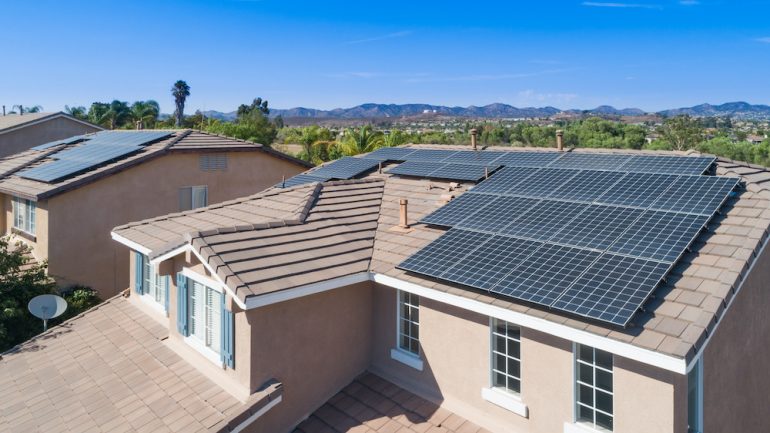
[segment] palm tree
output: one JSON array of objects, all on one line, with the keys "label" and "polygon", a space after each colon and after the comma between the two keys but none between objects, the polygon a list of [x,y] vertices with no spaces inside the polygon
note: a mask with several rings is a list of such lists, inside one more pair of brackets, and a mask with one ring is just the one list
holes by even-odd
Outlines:
[{"label": "palm tree", "polygon": [[176,108],[175,114],[176,120],[176,126],[181,128],[184,114],[184,108],[186,97],[190,95],[190,87],[184,80],[179,80],[175,82],[171,90],[173,97],[174,95]]},{"label": "palm tree", "polygon": [[141,122],[143,128],[144,127],[153,128],[159,115],[160,109],[159,104],[153,100],[148,100],[146,101],[137,101],[131,105],[130,109],[131,111],[131,116],[134,122]]},{"label": "palm tree", "polygon": [[382,147],[393,147],[398,146],[404,143],[405,139],[404,135],[403,135],[402,131],[394,129],[388,133],[383,135],[382,142]]},{"label": "palm tree", "polygon": [[124,126],[131,117],[131,111],[127,102],[115,100],[113,100],[108,106],[106,111],[102,113],[97,123],[110,128],[110,129],[114,129],[118,127]]},{"label": "palm tree", "polygon": [[78,119],[83,120],[88,120],[87,109],[83,106],[71,106],[65,105],[65,112],[70,115]]},{"label": "palm tree", "polygon": [[341,145],[341,149],[344,154],[350,156],[370,152],[382,146],[383,140],[382,133],[373,131],[371,127],[368,125],[356,130],[350,128],[346,129],[343,140]]},{"label": "palm tree", "polygon": [[17,112],[15,111],[18,107],[18,112],[21,116],[22,115],[26,113],[36,113],[42,111],[43,107],[39,105],[35,105],[30,107],[26,107],[22,105],[13,105],[12,108],[11,114],[15,114]]}]

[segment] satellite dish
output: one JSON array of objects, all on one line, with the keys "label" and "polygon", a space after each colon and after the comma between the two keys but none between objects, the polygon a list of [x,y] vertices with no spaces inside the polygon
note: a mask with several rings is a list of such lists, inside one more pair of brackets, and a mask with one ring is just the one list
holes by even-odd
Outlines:
[{"label": "satellite dish", "polygon": [[28,309],[31,314],[43,320],[44,324],[44,331],[47,331],[47,322],[48,320],[59,316],[65,312],[67,308],[67,304],[66,300],[59,296],[51,294],[44,294],[35,297],[28,302]]}]

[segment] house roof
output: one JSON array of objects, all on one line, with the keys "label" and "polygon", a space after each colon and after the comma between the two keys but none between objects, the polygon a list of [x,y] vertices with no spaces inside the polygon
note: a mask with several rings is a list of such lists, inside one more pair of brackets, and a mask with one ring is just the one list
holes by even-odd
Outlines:
[{"label": "house roof", "polygon": [[[316,187],[322,192],[330,188],[349,188],[354,198],[362,187],[369,189],[377,185],[382,188],[380,206],[375,199],[360,207],[351,199],[351,207],[338,215],[330,214],[328,219],[356,217],[363,218],[376,208],[378,213],[376,230],[369,271],[466,298],[504,308],[688,361],[701,346],[724,312],[766,239],[770,222],[770,171],[760,167],[719,159],[716,172],[721,175],[738,175],[745,181],[746,189],[729,198],[709,225],[710,231],[701,233],[670,273],[664,284],[656,289],[655,295],[634,318],[634,326],[624,329],[599,324],[470,289],[395,269],[404,260],[443,234],[446,230],[416,222],[468,189],[464,184],[451,190],[448,182],[410,178],[374,173],[361,180],[341,181],[307,185],[283,190],[274,187],[263,194],[289,195]],[[292,287],[296,277],[305,284],[334,277],[334,257],[319,258],[316,274],[304,275],[305,266],[316,266],[311,257],[295,268],[286,266],[283,256],[292,257],[290,250],[270,246],[269,233],[298,232],[313,219],[308,218],[298,225],[277,223],[279,227],[233,228],[231,222],[222,225],[223,233],[190,233],[188,242],[206,257],[231,289],[241,295],[252,296]],[[286,282],[283,286],[276,284],[260,286],[264,282],[240,280],[238,274],[245,256],[259,260],[259,273],[280,275],[274,282]],[[410,230],[393,229],[399,224],[399,202],[400,198],[408,198]],[[345,227],[328,231],[328,236],[335,236],[349,229]],[[126,238],[142,245],[144,240],[127,233]],[[307,212],[311,216],[321,201],[315,200]],[[248,237],[252,243],[232,243],[239,237]],[[349,251],[342,251],[336,261],[342,263]],[[262,255],[261,251],[268,251],[281,256],[272,260],[270,254]],[[598,152],[590,149],[576,149],[575,152]],[[118,234],[133,224],[115,229]],[[165,236],[162,227],[155,237]],[[275,220],[281,220],[279,213],[274,213]],[[231,245],[221,246],[219,240]],[[316,238],[311,242],[324,242]],[[423,148],[436,146],[413,146]]]},{"label": "house roof", "polygon": [[356,432],[368,433],[387,432],[433,432],[456,433],[488,433],[488,431],[431,402],[417,396],[374,374],[367,372],[348,385],[296,427],[293,433],[333,433]]},{"label": "house roof", "polygon": [[306,162],[277,151],[269,147],[259,144],[198,131],[184,130],[170,131],[171,135],[142,148],[140,152],[71,177],[50,183],[24,178],[17,174],[20,170],[32,167],[46,162],[57,153],[63,150],[82,145],[81,143],[64,144],[41,150],[32,149],[0,159],[0,192],[16,195],[35,200],[44,199],[76,188],[157,157],[173,152],[214,152],[257,151],[290,161],[304,167],[312,166]]},{"label": "house roof", "polygon": [[18,346],[0,357],[0,386],[4,390],[0,399],[0,431],[26,431],[167,432],[230,431],[251,414],[263,407],[282,392],[280,384],[274,384],[251,395],[246,402],[241,402],[205,376],[166,345],[167,329],[121,297],[116,297]]},{"label": "house roof", "polygon": [[4,116],[0,116],[0,134],[12,129],[25,126],[50,119],[61,117],[67,118],[77,122],[89,125],[96,129],[102,129],[101,127],[76,118],[66,113],[60,112],[38,112],[36,113],[26,113],[22,115],[16,114],[9,114]]}]

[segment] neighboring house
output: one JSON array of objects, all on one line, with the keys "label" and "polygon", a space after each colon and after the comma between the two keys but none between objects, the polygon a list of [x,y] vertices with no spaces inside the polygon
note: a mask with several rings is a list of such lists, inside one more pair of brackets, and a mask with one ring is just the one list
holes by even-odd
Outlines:
[{"label": "neighboring house", "polygon": [[100,126],[81,120],[63,112],[49,113],[38,112],[40,113],[12,114],[0,116],[0,159],[29,149],[42,144],[68,138],[73,136],[96,132],[104,129]]},{"label": "neighboring house", "polygon": [[[4,210],[0,219],[4,231],[32,246],[35,258],[40,261],[47,260],[49,273],[62,286],[77,284],[93,287],[105,299],[128,285],[128,271],[120,264],[128,259],[128,249],[110,241],[109,231],[116,225],[161,214],[186,210],[238,197],[269,186],[308,167],[305,163],[261,145],[199,132],[183,131],[106,131],[52,146],[41,146],[0,160],[0,201]],[[130,137],[149,137],[149,143],[128,149],[120,146],[131,146]],[[122,140],[130,144],[112,144],[110,140]]]},{"label": "neighboring house", "polygon": [[760,144],[768,137],[760,135],[748,134],[746,140],[747,141],[753,144]]},{"label": "neighboring house", "polygon": [[[642,214],[642,202],[667,197],[693,204],[709,193],[666,196],[668,188],[708,178],[734,188],[737,180],[614,171],[613,158],[584,148],[571,152],[519,153],[536,165],[544,153],[551,159],[573,154],[580,167],[603,166],[608,170],[580,172],[583,181],[555,182],[552,171],[537,182],[523,182],[539,168],[518,168],[493,174],[468,196],[475,184],[399,175],[376,169],[380,163],[350,159],[311,171],[301,179],[353,177],[361,169],[363,178],[301,184],[266,191],[204,208],[116,226],[113,238],[132,248],[130,291],[18,347],[0,360],[0,383],[6,384],[6,398],[0,401],[0,425],[11,430],[31,430],[65,424],[72,429],[155,431],[344,432],[528,432],[537,433],[770,431],[767,407],[770,292],[766,291],[770,261],[764,252],[770,220],[770,171],[720,159],[710,171],[741,178],[743,186],[713,204],[720,211],[677,258],[649,299],[632,308],[627,327],[549,308],[398,268],[431,249],[439,254],[424,263],[426,271],[443,266],[457,277],[487,278],[518,253],[522,261],[512,269],[546,292],[563,286],[563,278],[584,276],[574,258],[593,252],[580,251],[536,259],[533,241],[500,241],[516,248],[492,248],[466,258],[481,258],[474,267],[459,257],[487,241],[462,241],[442,250],[437,244],[453,230],[418,222],[427,216],[457,217],[461,203],[487,233],[521,214],[487,212],[489,186],[499,181],[524,185],[541,194],[605,194],[615,182],[655,178],[664,184],[617,197],[639,204],[623,212]],[[543,220],[522,219],[533,234],[570,230],[580,239],[598,239],[610,232],[608,212],[582,224],[553,226],[580,214],[569,210],[576,201],[568,201]],[[597,258],[597,290],[616,290],[619,297],[642,274],[634,259],[604,267]],[[429,161],[396,165],[397,171],[452,169],[445,176],[465,177],[477,167],[430,167],[432,155],[422,154]],[[653,253],[678,242],[667,239],[643,245]],[[673,225],[696,217],[673,211]],[[62,359],[60,369],[41,369],[49,359]],[[459,160],[486,157],[487,151],[457,155]],[[680,166],[665,156],[654,164]],[[671,228],[659,227],[649,234],[659,236]],[[595,292],[582,300],[597,301]],[[44,407],[48,417],[35,416]],[[690,157],[686,163],[709,159]]]}]

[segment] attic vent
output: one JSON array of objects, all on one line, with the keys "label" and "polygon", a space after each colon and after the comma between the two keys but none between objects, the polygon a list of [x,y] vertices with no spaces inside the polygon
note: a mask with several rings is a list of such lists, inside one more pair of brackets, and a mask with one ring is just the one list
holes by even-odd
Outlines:
[{"label": "attic vent", "polygon": [[199,160],[199,164],[200,170],[205,171],[223,171],[227,170],[228,161],[227,154],[219,153],[221,154],[206,154],[200,155]]}]

